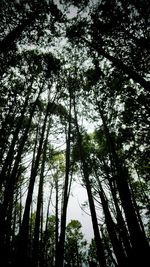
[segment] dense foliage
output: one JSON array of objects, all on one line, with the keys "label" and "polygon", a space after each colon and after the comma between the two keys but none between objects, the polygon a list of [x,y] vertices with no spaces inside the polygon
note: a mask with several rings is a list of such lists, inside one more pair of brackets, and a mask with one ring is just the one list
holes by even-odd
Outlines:
[{"label": "dense foliage", "polygon": [[[46,0],[40,1],[18,0],[14,1],[2,0],[0,4],[0,30],[1,34],[0,45],[0,185],[0,236],[1,266],[44,267],[81,267],[85,264],[90,266],[109,267],[115,267],[148,266],[150,250],[150,233],[149,164],[150,84],[149,78],[150,68],[150,6],[148,0],[85,0],[79,1],[67,0]],[[67,223],[67,210],[69,199],[74,183],[79,180],[86,189],[88,198],[88,209],[90,213],[93,227],[94,237],[89,246],[82,233],[80,223],[77,219]]]}]

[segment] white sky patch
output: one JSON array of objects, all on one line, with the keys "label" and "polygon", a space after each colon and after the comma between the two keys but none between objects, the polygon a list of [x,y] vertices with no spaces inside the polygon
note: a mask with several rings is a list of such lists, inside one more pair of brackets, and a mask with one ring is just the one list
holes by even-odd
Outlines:
[{"label": "white sky patch", "polygon": [[78,220],[81,222],[82,226],[82,231],[86,240],[89,242],[91,241],[91,238],[93,238],[93,230],[92,226],[91,217],[86,213],[82,210],[80,206],[86,201],[88,200],[86,189],[82,187],[79,183],[75,182],[73,182],[72,187],[72,192],[69,199],[67,214],[67,223],[73,219]]}]

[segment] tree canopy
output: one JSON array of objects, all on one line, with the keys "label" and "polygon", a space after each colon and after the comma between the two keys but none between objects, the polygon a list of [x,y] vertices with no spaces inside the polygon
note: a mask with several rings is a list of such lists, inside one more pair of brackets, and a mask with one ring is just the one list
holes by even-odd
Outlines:
[{"label": "tree canopy", "polygon": [[[16,266],[29,267],[82,267],[86,265],[90,267],[117,267],[146,266],[150,261],[150,222],[149,218],[150,210],[149,150],[150,98],[150,6],[148,0],[112,0],[108,1],[88,0],[77,1],[71,0],[45,0],[41,1],[17,0],[12,1],[4,0],[0,2],[0,30],[1,34],[0,43],[0,174],[0,236],[1,266],[6,267]],[[89,245],[84,238],[80,221],[73,219],[68,223],[67,217],[68,205],[70,197],[73,192],[73,184],[80,183],[86,190],[87,194],[88,210],[90,214],[94,236]]]}]

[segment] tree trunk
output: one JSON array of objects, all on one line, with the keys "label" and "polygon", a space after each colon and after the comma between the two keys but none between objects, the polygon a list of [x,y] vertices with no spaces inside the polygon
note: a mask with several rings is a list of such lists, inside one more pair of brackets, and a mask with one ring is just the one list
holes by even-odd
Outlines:
[{"label": "tree trunk", "polygon": [[137,259],[137,264],[142,264],[142,260],[143,258],[147,259],[148,262],[149,260],[149,246],[146,237],[141,228],[138,221],[136,214],[135,208],[132,201],[131,192],[129,188],[128,181],[128,175],[127,171],[122,165],[122,163],[120,159],[119,159],[115,149],[115,145],[111,136],[108,128],[102,111],[98,103],[99,112],[103,123],[104,130],[109,147],[111,153],[115,164],[116,170],[116,174],[115,178],[118,190],[121,200],[122,204],[125,214],[128,227],[131,238],[131,240],[133,248],[133,261],[134,263]]},{"label": "tree trunk", "polygon": [[42,128],[42,131],[40,139],[37,153],[36,157],[35,162],[31,171],[30,179],[27,197],[25,207],[21,229],[19,235],[19,245],[18,258],[17,260],[19,265],[22,261],[23,266],[25,266],[31,264],[28,260],[27,250],[28,244],[29,223],[30,206],[31,206],[33,191],[34,189],[35,179],[37,175],[39,164],[40,158],[42,151],[43,144],[45,131],[46,127],[47,120],[49,109],[49,104],[48,104]]},{"label": "tree trunk", "polygon": [[55,240],[56,244],[55,253],[55,258],[57,257],[58,245],[59,231],[59,225],[58,210],[58,203],[59,199],[58,192],[58,179],[56,176],[55,185],[56,195],[56,199],[55,214],[56,218],[55,231],[55,238],[56,242]]},{"label": "tree trunk", "polygon": [[50,126],[50,121],[47,129],[47,133],[43,148],[43,154],[41,170],[39,185],[38,197],[37,204],[36,212],[35,225],[34,232],[33,249],[33,256],[32,258],[33,262],[33,266],[38,266],[39,256],[39,238],[40,234],[41,210],[42,206],[43,190],[44,174],[46,159],[46,154],[48,138]]},{"label": "tree trunk", "polygon": [[76,125],[78,143],[80,156],[82,167],[84,178],[84,182],[86,187],[88,198],[90,209],[92,220],[93,227],[95,240],[96,246],[97,256],[100,267],[106,267],[106,261],[105,254],[102,241],[100,235],[98,224],[95,207],[93,198],[92,193],[88,170],[88,165],[84,157],[84,152],[82,146],[82,137],[80,133],[78,123],[76,110],[75,99],[72,100],[74,100],[74,104],[75,122],[75,127]]},{"label": "tree trunk", "polygon": [[105,171],[109,185],[110,189],[113,199],[116,211],[116,217],[118,225],[118,229],[120,237],[120,241],[121,239],[124,245],[125,250],[128,257],[129,259],[131,256],[131,246],[129,234],[124,221],[123,216],[120,209],[116,193],[117,193],[117,189],[115,185],[115,182],[113,177],[111,178],[106,167],[106,164],[104,158],[103,161]]},{"label": "tree trunk", "polygon": [[53,187],[51,187],[50,193],[48,201],[47,211],[46,218],[46,222],[45,229],[43,237],[43,245],[42,249],[43,255],[42,254],[43,258],[43,262],[46,262],[46,265],[47,267],[48,257],[47,253],[48,255],[47,247],[48,231],[48,226],[49,212],[50,206],[52,195]]},{"label": "tree trunk", "polygon": [[110,210],[109,212],[108,202],[105,195],[101,184],[97,176],[97,174],[95,170],[96,179],[98,183],[100,190],[99,188],[99,193],[102,204],[103,209],[105,217],[105,220],[107,228],[111,241],[116,258],[118,263],[119,267],[127,267],[127,259],[125,255],[123,247],[121,242],[119,242],[116,232],[115,225],[111,215]]},{"label": "tree trunk", "polygon": [[63,204],[62,211],[61,220],[60,235],[56,253],[56,267],[63,267],[64,257],[64,251],[65,233],[66,225],[67,209],[69,193],[68,186],[69,188],[69,183],[70,165],[70,145],[71,127],[71,96],[70,98],[69,109],[69,113],[68,132],[66,138],[66,167],[65,180],[63,196],[63,201],[62,206]]},{"label": "tree trunk", "polygon": [[7,218],[7,227],[10,228],[11,228],[11,220],[13,197],[15,185],[17,184],[17,180],[18,174],[17,176],[18,171],[18,167],[20,162],[22,153],[25,143],[27,139],[28,134],[35,109],[37,105],[37,102],[39,98],[41,92],[39,92],[39,94],[37,98],[31,111],[28,123],[24,133],[21,140],[16,157],[13,169],[11,175],[7,177],[4,194],[4,199],[0,212],[1,219],[0,224],[0,236],[1,244],[3,244],[3,242],[5,231],[3,230],[1,232],[1,229],[4,229],[6,228],[4,227],[7,214],[8,213],[9,214],[9,218]]}]

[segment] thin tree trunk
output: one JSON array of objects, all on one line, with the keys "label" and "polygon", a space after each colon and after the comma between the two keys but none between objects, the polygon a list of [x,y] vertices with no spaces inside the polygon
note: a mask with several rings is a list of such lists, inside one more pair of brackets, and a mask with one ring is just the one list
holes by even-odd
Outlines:
[{"label": "thin tree trunk", "polygon": [[55,258],[57,257],[58,245],[59,231],[59,225],[58,210],[58,203],[59,199],[58,192],[58,177],[56,177],[55,184],[56,195],[56,199],[55,214],[56,218],[55,231],[55,240],[56,244],[55,253]]},{"label": "thin tree trunk", "polygon": [[52,197],[53,186],[52,185],[50,192],[48,200],[48,204],[47,209],[46,219],[45,230],[43,236],[43,243],[42,241],[43,245],[42,249],[43,255],[42,254],[44,265],[45,266],[47,266],[48,262],[48,256],[47,241],[49,237],[48,234],[48,227],[49,217],[49,213],[50,205]]},{"label": "thin tree trunk", "polygon": [[90,209],[93,227],[95,240],[96,246],[97,256],[100,267],[106,267],[106,261],[105,254],[101,237],[100,238],[100,234],[98,224],[95,207],[91,189],[91,185],[90,183],[88,169],[88,165],[86,161],[85,162],[84,153],[82,147],[82,137],[80,133],[78,123],[76,110],[75,99],[73,99],[74,101],[74,108],[75,118],[75,122],[77,133],[78,143],[80,156],[82,167],[84,178],[84,182],[86,187],[88,198]]},{"label": "thin tree trunk", "polygon": [[146,260],[149,261],[149,247],[148,242],[145,235],[142,231],[137,218],[135,208],[132,201],[131,195],[131,191],[130,191],[127,179],[128,179],[128,175],[127,171],[124,167],[123,169],[122,163],[118,157],[118,156],[115,149],[115,145],[112,139],[108,128],[102,111],[100,107],[98,103],[99,112],[103,123],[104,130],[109,147],[111,153],[115,164],[116,170],[116,178],[115,176],[116,182],[122,203],[126,218],[129,231],[130,232],[131,240],[133,248],[133,261],[139,260],[137,264],[141,264],[142,262],[143,257],[148,259]]},{"label": "thin tree trunk", "polygon": [[69,192],[68,191],[69,183],[70,165],[70,145],[71,127],[71,97],[70,95],[69,112],[69,119],[68,132],[66,138],[66,168],[65,179],[63,197],[63,203],[61,219],[60,235],[56,253],[56,267],[63,267],[64,257],[64,247],[65,237],[66,221],[67,213],[68,197]]},{"label": "thin tree trunk", "polygon": [[[37,98],[31,111],[27,127],[26,128],[18,149],[18,154],[17,152],[16,158],[13,169],[11,174],[7,179],[5,187],[4,195],[4,199],[0,212],[1,219],[0,222],[0,235],[1,247],[3,243],[4,245],[4,240],[5,230],[4,232],[6,221],[6,216],[7,218],[7,232],[9,228],[10,230],[11,228],[12,209],[13,201],[14,189],[17,182],[17,179],[18,175],[17,175],[19,163],[21,159],[22,152],[26,141],[34,112],[36,107],[39,96],[41,92],[39,92],[39,94]],[[6,215],[10,214],[9,215],[9,216]]]},{"label": "thin tree trunk", "polygon": [[19,251],[18,256],[19,264],[23,261],[23,266],[27,266],[25,265],[30,264],[28,261],[28,256],[27,251],[28,243],[29,225],[29,220],[30,208],[32,200],[33,191],[34,189],[35,179],[37,175],[39,164],[40,158],[42,151],[43,144],[45,131],[46,127],[47,120],[49,109],[49,104],[48,104],[42,128],[42,131],[40,139],[37,153],[34,166],[33,167],[31,171],[30,179],[27,197],[25,207],[21,229],[19,235]]},{"label": "thin tree trunk", "polygon": [[115,257],[114,259],[114,254],[109,245],[109,244],[106,239],[103,231],[103,228],[101,228],[101,232],[102,238],[104,241],[104,246],[107,251],[108,255],[109,256],[111,260],[111,265],[113,263],[115,267],[119,267],[119,266],[117,262]]},{"label": "thin tree trunk", "polygon": [[100,197],[102,204],[103,209],[105,217],[105,220],[107,228],[111,241],[116,258],[118,262],[119,267],[127,267],[127,259],[125,255],[123,247],[121,242],[119,242],[116,232],[115,225],[110,212],[109,209],[108,205],[108,201],[107,200],[101,184],[99,179],[98,179],[96,171],[95,170],[96,179],[98,183],[99,187],[100,188],[98,192],[99,192]]},{"label": "thin tree trunk", "polygon": [[46,152],[47,148],[48,138],[50,127],[50,121],[47,129],[47,133],[43,148],[43,154],[41,170],[39,185],[38,197],[37,204],[36,212],[35,225],[34,232],[33,249],[33,256],[32,258],[33,262],[33,266],[38,266],[39,256],[39,238],[40,234],[41,210],[42,206],[43,190],[44,174],[46,159]]},{"label": "thin tree trunk", "polygon": [[116,194],[117,188],[115,188],[114,181],[113,177],[111,178],[108,172],[105,161],[103,158],[103,162],[105,171],[109,185],[113,199],[116,211],[116,217],[118,225],[119,234],[122,241],[124,245],[125,250],[128,257],[129,259],[131,256],[131,246],[129,234],[124,221],[123,216],[120,209],[118,201]]}]

